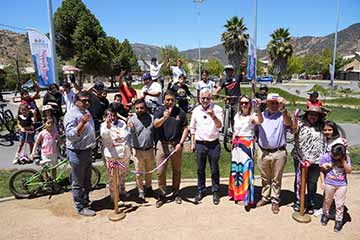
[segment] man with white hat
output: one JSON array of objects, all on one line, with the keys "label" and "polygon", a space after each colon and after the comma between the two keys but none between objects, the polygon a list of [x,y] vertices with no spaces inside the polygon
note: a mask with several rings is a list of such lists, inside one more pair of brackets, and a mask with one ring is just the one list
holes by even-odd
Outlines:
[{"label": "man with white hat", "polygon": [[[287,159],[286,142],[286,131],[292,124],[291,118],[287,112],[282,99],[277,93],[269,93],[266,100],[267,109],[263,113],[264,122],[259,126],[258,151],[258,163],[262,181],[262,199],[257,204],[257,208],[265,205],[271,201],[272,205],[272,210],[274,214],[278,214],[279,209],[281,185],[283,170]],[[279,107],[283,104],[282,108]]]}]

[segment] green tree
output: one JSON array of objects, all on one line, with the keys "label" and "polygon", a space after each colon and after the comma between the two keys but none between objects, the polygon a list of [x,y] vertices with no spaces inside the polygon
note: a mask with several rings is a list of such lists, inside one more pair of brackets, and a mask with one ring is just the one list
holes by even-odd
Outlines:
[{"label": "green tree", "polygon": [[[207,70],[210,76],[211,75],[218,76],[223,72],[224,68],[224,66],[216,59],[210,59],[208,62],[202,63],[201,70]],[[198,62],[193,66],[194,74],[198,74],[199,70]]]},{"label": "green tree", "polygon": [[270,35],[272,39],[270,41],[268,45],[268,52],[273,65],[273,73],[278,76],[277,77],[277,82],[282,82],[282,76],[287,70],[289,57],[291,57],[293,52],[293,48],[291,42],[291,38],[288,29],[282,28],[278,28]]},{"label": "green tree", "polygon": [[67,60],[72,59],[75,55],[76,51],[73,40],[73,35],[78,24],[79,20],[81,16],[89,14],[90,12],[86,7],[81,0],[64,0],[60,6],[55,13],[54,17],[54,21],[56,36],[56,40],[57,52],[62,59]]},{"label": "green tree", "polygon": [[248,47],[249,34],[246,33],[247,29],[243,21],[243,17],[239,19],[236,15],[228,20],[224,26],[226,29],[226,31],[222,33],[221,38],[222,43],[225,49],[225,51],[228,57],[229,62],[234,66],[236,72],[240,71],[240,66],[245,53]]},{"label": "green tree", "polygon": [[[188,61],[184,56],[181,56],[178,50],[175,46],[167,45],[166,46],[161,48],[160,51],[160,60],[166,64],[168,66],[173,66],[177,65],[177,60],[180,59],[183,61],[183,67],[185,71],[188,75],[189,72]],[[161,70],[161,74],[164,75],[172,75],[172,73],[169,67],[164,66]]]},{"label": "green tree", "polygon": [[288,59],[288,64],[287,75],[300,74],[304,72],[305,71],[304,66],[303,58],[295,56],[293,56]]}]

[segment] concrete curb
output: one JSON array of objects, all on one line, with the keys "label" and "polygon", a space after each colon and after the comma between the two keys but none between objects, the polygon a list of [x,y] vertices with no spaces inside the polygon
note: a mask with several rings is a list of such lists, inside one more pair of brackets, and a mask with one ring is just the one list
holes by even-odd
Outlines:
[{"label": "concrete curb", "polygon": [[[183,183],[192,183],[196,184],[197,183],[197,179],[193,179],[185,178],[180,181]],[[16,200],[16,198],[12,196],[10,197],[8,197],[0,198],[0,203],[9,201],[14,200]],[[132,181],[134,182],[130,182],[124,184],[128,187],[136,187],[136,182]],[[229,178],[220,178],[220,183],[227,184],[229,180]],[[283,177],[291,177],[295,176],[295,173],[285,173],[284,172]],[[352,171],[351,175],[352,174],[360,174],[360,170],[356,170],[358,171]],[[207,182],[211,182],[211,178],[207,178],[206,181]],[[261,177],[257,175],[256,177],[255,175],[255,179],[260,179]],[[159,182],[156,180],[151,181],[154,183],[155,183]]]}]

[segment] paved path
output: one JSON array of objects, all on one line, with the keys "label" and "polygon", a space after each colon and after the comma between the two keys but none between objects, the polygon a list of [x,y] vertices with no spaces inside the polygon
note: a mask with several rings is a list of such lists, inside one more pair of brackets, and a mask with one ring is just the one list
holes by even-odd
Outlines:
[{"label": "paved path", "polygon": [[[348,210],[347,219],[352,221],[346,223],[341,233],[333,233],[334,221],[330,221],[327,227],[321,226],[319,218],[313,216],[310,224],[301,224],[294,221],[291,216],[293,212],[291,207],[293,183],[293,177],[287,177],[283,179],[282,204],[279,215],[273,214],[269,205],[246,212],[243,206],[235,204],[226,197],[226,180],[221,186],[221,203],[217,206],[212,205],[212,196],[206,196],[200,205],[194,205],[192,201],[196,191],[196,181],[182,183],[182,189],[181,194],[184,199],[183,204],[178,205],[173,202],[166,204],[159,209],[155,208],[155,200],[150,198],[147,204],[139,204],[130,199],[125,202],[126,206],[122,208],[127,212],[126,218],[120,222],[110,222],[107,217],[112,211],[112,206],[108,202],[108,192],[104,189],[95,191],[91,195],[92,205],[97,212],[97,216],[90,218],[81,217],[76,214],[73,206],[71,192],[54,196],[49,200],[47,196],[29,200],[17,200],[0,203],[0,239],[40,239],[46,237],[54,240],[83,239],[182,239],[245,239],[280,240],[335,239],[339,240],[360,239],[360,198],[360,188],[356,187],[360,184],[360,174],[353,174],[349,176],[350,183],[346,198],[346,206]],[[256,199],[259,199],[259,189],[260,180],[256,179]],[[317,196],[321,205],[321,194],[320,189]],[[136,191],[131,191],[132,196],[136,195]]]}]

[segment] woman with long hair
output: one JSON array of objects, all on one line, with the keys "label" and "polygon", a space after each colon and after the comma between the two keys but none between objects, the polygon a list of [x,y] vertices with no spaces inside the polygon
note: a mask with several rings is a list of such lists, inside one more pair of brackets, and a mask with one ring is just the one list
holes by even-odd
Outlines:
[{"label": "woman with long hair", "polygon": [[239,107],[238,111],[234,117],[234,123],[233,128],[234,130],[232,142],[232,157],[228,193],[229,197],[237,203],[243,200],[246,211],[249,211],[254,202],[254,149],[255,145],[254,134],[255,125],[260,125],[263,121],[263,117],[260,109],[261,103],[257,100],[256,109],[256,114],[251,112],[252,106],[252,102],[250,98],[246,96],[241,96],[239,100]]}]

